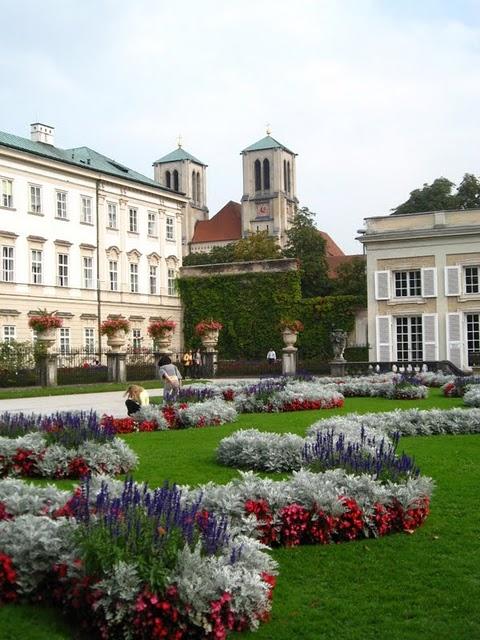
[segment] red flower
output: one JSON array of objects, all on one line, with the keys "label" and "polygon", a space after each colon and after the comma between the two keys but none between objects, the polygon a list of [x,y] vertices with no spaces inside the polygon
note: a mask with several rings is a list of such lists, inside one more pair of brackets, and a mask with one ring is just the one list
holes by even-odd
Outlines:
[{"label": "red flower", "polygon": [[17,599],[16,586],[16,579],[17,575],[10,557],[0,551],[0,603],[5,602],[12,602]]}]

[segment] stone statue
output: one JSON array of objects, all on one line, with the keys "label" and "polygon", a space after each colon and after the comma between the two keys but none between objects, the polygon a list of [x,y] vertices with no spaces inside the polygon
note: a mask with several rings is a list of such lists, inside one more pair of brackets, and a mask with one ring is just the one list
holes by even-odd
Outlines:
[{"label": "stone statue", "polygon": [[330,337],[333,349],[334,361],[344,361],[344,351],[346,347],[348,334],[341,329],[335,329],[331,331]]}]

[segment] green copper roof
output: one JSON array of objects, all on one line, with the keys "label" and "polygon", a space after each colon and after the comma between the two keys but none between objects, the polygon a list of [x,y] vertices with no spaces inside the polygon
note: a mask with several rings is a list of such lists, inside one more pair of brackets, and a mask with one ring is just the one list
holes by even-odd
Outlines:
[{"label": "green copper roof", "polygon": [[250,151],[254,151],[278,148],[284,149],[290,153],[294,153],[292,151],[283,145],[275,139],[269,135],[256,142],[243,150],[242,153]]},{"label": "green copper roof", "polygon": [[52,145],[46,144],[0,131],[0,145],[41,156],[47,158],[58,161],[121,178],[169,191],[171,190],[152,179],[134,171],[123,165],[87,147],[81,147],[69,149],[61,149]]},{"label": "green copper roof", "polygon": [[183,149],[184,148],[179,147],[173,151],[153,163],[155,164],[168,163],[178,161],[189,160],[203,166],[207,166],[202,162]]}]

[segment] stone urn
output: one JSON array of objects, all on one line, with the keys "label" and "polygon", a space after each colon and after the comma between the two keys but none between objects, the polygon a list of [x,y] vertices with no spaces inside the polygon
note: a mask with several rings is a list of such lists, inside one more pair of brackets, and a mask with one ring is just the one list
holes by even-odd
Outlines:
[{"label": "stone urn", "polygon": [[38,343],[44,346],[45,350],[47,351],[52,348],[56,341],[56,331],[57,331],[55,327],[51,327],[43,331],[36,331],[36,338]]},{"label": "stone urn", "polygon": [[284,343],[287,348],[293,348],[297,340],[298,334],[299,333],[290,329],[284,329],[282,333],[282,335]]},{"label": "stone urn", "polygon": [[165,331],[164,333],[154,338],[154,348],[155,352],[162,353],[170,353],[171,351],[170,349],[173,337],[173,331]]},{"label": "stone urn", "polygon": [[119,352],[126,343],[126,332],[122,329],[117,331],[107,336],[107,344],[110,348],[112,352]]},{"label": "stone urn", "polygon": [[202,344],[207,351],[211,351],[216,349],[218,343],[219,335],[219,329],[212,329],[204,332],[200,337]]}]

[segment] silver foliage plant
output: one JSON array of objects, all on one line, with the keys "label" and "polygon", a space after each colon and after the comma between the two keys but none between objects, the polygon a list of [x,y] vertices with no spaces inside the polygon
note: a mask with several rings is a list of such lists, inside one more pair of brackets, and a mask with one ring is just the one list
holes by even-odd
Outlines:
[{"label": "silver foliage plant", "polygon": [[480,407],[480,385],[468,385],[463,398],[465,406],[476,407]]}]

